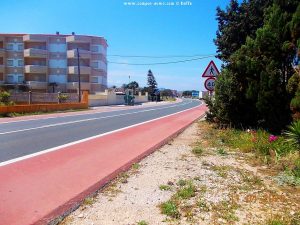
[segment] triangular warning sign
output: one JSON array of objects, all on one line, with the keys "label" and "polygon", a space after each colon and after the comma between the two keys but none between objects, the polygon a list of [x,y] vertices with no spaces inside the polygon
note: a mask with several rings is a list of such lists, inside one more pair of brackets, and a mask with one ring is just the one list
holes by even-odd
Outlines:
[{"label": "triangular warning sign", "polygon": [[217,77],[219,75],[219,71],[216,66],[214,62],[212,61],[210,61],[210,62],[202,75],[202,77]]}]

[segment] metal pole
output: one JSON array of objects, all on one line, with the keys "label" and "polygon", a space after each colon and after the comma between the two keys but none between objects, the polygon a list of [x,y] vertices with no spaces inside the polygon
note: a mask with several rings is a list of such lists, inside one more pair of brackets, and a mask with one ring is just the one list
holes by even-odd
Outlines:
[{"label": "metal pole", "polygon": [[77,47],[77,60],[78,74],[78,86],[79,102],[81,102],[81,85],[80,70],[80,59],[79,50]]}]

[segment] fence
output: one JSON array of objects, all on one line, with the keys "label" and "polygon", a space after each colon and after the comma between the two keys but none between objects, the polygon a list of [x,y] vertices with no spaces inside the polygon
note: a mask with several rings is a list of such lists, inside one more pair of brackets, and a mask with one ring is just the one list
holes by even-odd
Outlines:
[{"label": "fence", "polygon": [[[0,106],[0,114],[5,115],[5,114],[14,113],[22,113],[43,112],[47,112],[64,110],[77,109],[87,109],[89,104],[88,99],[88,92],[84,91],[83,90],[82,100],[79,104],[78,100],[77,102],[69,103],[58,103],[57,101],[49,104],[45,103],[39,104],[38,103],[34,104],[15,105],[9,106]],[[19,95],[17,95],[21,98],[20,99],[24,97],[24,100],[26,96]],[[30,95],[27,95],[28,99]]]},{"label": "fence", "polygon": [[[114,105],[120,105],[125,104],[124,94],[119,94],[112,91],[105,90],[107,91],[99,93],[93,95],[89,95],[89,106],[95,106]],[[148,101],[148,92],[146,95],[142,95],[140,92],[139,95],[135,95],[135,99],[134,100],[135,104],[143,103]]]},{"label": "fence", "polygon": [[17,104],[29,104],[48,103],[73,103],[78,102],[79,97],[77,93],[46,93],[28,92],[25,92],[21,93],[12,93],[10,97],[10,101],[12,101]]}]

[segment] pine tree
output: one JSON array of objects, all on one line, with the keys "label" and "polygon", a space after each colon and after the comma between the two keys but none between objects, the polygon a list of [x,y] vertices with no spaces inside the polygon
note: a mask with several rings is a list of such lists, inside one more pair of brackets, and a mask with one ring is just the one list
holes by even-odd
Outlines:
[{"label": "pine tree", "polygon": [[151,70],[148,71],[147,79],[147,83],[148,87],[149,95],[152,95],[150,96],[154,95],[155,92],[157,88],[157,83],[155,78]]},{"label": "pine tree", "polygon": [[[295,0],[285,1],[275,0],[273,5],[264,10],[264,17],[260,18],[254,18],[258,15],[252,15],[251,21],[257,21],[257,26],[259,25],[259,21],[263,21],[263,26],[257,29],[253,26],[243,45],[241,39],[235,39],[229,38],[226,40],[227,33],[216,43],[220,52],[220,57],[226,64],[216,82],[216,92],[215,101],[211,107],[211,110],[220,122],[246,127],[249,126],[261,126],[277,133],[288,124],[290,120],[290,113],[289,106],[291,98],[286,89],[287,82],[293,74],[292,61],[296,51],[295,40],[294,36],[296,32],[289,27],[295,27],[295,23],[290,21],[295,21],[295,12],[299,3]],[[236,14],[236,18],[241,19],[237,15],[242,11],[241,7],[259,7],[259,1],[254,1],[248,0],[243,2],[241,6],[232,5],[234,1],[231,1],[231,7]],[[219,21],[219,27],[228,32],[233,31],[231,26],[234,24],[244,23],[244,20],[227,23],[231,20]]]}]

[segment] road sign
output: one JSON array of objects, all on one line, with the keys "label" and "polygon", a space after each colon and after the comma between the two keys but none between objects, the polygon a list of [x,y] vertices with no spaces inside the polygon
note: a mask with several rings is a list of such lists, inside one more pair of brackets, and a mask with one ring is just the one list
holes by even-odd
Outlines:
[{"label": "road sign", "polygon": [[219,72],[214,62],[212,61],[210,61],[210,62],[202,75],[202,77],[217,77],[219,74]]},{"label": "road sign", "polygon": [[199,91],[192,91],[192,97],[199,97]]},{"label": "road sign", "polygon": [[208,78],[207,78],[204,84],[205,88],[209,91],[214,91],[215,85],[215,79],[214,77],[210,77]]}]

